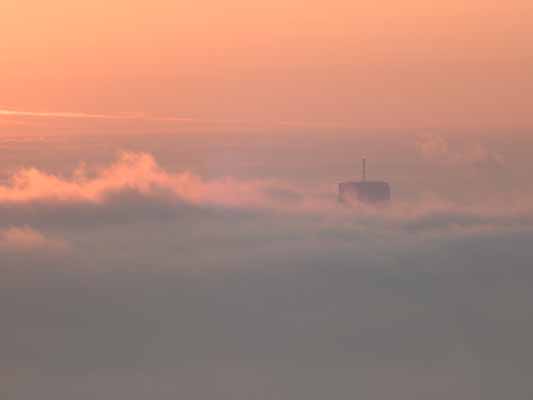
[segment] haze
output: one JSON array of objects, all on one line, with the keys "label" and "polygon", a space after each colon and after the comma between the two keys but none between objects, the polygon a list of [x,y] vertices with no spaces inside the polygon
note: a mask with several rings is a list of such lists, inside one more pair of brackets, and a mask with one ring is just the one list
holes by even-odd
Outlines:
[{"label": "haze", "polygon": [[[525,135],[532,125],[529,111],[533,96],[531,39],[533,15],[528,0],[513,0],[501,3],[450,1],[388,0],[355,2],[340,0],[327,2],[277,1],[251,3],[239,0],[183,2],[157,0],[72,2],[63,0],[25,2],[5,0],[0,9],[2,107],[26,111],[65,111],[104,114],[128,112],[194,118],[204,131],[212,129],[279,131],[292,130],[276,124],[284,123],[322,128],[333,126],[337,132],[378,130],[388,132],[436,129],[469,132],[502,132]],[[84,124],[77,123],[69,132],[90,131]],[[183,127],[157,126],[160,131],[174,131]],[[18,132],[27,129],[19,126],[10,128]]]},{"label": "haze", "polygon": [[[11,400],[162,399],[389,399],[532,399],[533,263],[532,107],[533,103],[533,9],[528,1],[486,2],[477,1],[287,1],[254,2],[231,0],[185,2],[160,0],[26,1],[2,0],[0,12],[0,397]],[[362,157],[368,160],[368,179],[389,182],[393,200],[385,207],[337,203],[337,183],[360,178]]]}]

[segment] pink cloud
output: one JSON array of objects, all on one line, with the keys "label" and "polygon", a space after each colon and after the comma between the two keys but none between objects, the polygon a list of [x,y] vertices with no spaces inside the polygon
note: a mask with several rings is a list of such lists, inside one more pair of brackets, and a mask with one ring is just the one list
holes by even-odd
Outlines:
[{"label": "pink cloud", "polygon": [[0,231],[0,250],[12,252],[24,252],[41,250],[57,252],[58,251],[64,251],[68,249],[68,245],[64,240],[56,238],[51,238],[47,237],[40,232],[28,227],[12,227]]},{"label": "pink cloud", "polygon": [[511,200],[507,195],[502,204],[495,199],[481,203],[465,206],[434,198],[426,198],[418,201],[404,202],[396,198],[389,207],[381,208],[367,207],[359,205],[349,208],[339,206],[335,200],[335,184],[325,189],[304,189],[288,183],[274,180],[241,180],[231,177],[212,180],[206,180],[190,172],[171,173],[161,168],[150,154],[124,152],[114,163],[95,174],[88,174],[83,164],[68,177],[50,174],[34,168],[22,169],[12,175],[8,184],[0,186],[0,210],[4,226],[16,225],[45,226],[49,224],[62,224],[77,223],[84,224],[126,222],[141,218],[161,218],[161,216],[185,215],[194,208],[203,209],[214,207],[268,211],[286,213],[287,217],[308,213],[318,217],[320,221],[334,225],[371,222],[383,224],[392,229],[405,228],[415,231],[448,230],[452,227],[463,229],[467,227],[528,227],[533,225],[532,201],[530,197],[519,196]]},{"label": "pink cloud", "polygon": [[469,143],[462,146],[458,146],[452,147],[446,138],[442,136],[434,134],[425,134],[418,137],[416,143],[416,148],[419,154],[424,160],[449,165],[470,165],[483,167],[484,166],[502,166],[505,162],[504,157],[500,154],[491,150],[479,143]]},{"label": "pink cloud", "polygon": [[34,168],[28,168],[20,170],[11,176],[9,184],[0,187],[0,202],[5,204],[44,201],[102,203],[111,194],[123,191],[134,191],[145,196],[157,196],[161,194],[170,194],[187,203],[195,204],[229,206],[267,206],[276,203],[268,192],[273,189],[290,190],[287,184],[270,180],[241,181],[230,177],[209,181],[189,172],[170,173],[159,167],[153,157],[149,154],[124,152],[119,156],[118,160],[108,167],[103,169],[95,176],[89,177],[82,166],[75,171],[72,177],[68,178],[46,173]]}]

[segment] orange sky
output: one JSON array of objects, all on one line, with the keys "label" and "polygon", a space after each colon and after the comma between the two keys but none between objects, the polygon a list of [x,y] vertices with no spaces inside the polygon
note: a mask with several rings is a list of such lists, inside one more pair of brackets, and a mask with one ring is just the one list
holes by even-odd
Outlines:
[{"label": "orange sky", "polygon": [[[314,128],[318,130],[403,132],[407,131],[484,132],[527,134],[533,127],[531,112],[533,104],[533,10],[529,0],[510,0],[505,2],[467,1],[378,0],[374,1],[333,0],[327,1],[277,0],[254,2],[239,0],[204,0],[185,2],[173,0],[101,0],[83,1],[59,0],[3,0],[0,5],[0,109],[26,112],[47,112],[59,115],[0,115],[0,132],[77,132],[111,129],[149,129],[151,120],[159,129],[175,130],[190,129],[191,125],[208,129],[262,129],[270,132]],[[143,116],[137,125],[121,120],[87,121],[64,113]],[[184,118],[188,121],[167,121],[165,117]]]}]

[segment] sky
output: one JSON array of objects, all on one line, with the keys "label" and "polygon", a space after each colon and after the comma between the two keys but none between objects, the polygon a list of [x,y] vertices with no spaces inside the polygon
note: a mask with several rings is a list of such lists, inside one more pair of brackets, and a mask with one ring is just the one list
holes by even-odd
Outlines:
[{"label": "sky", "polygon": [[[533,104],[533,10],[526,0],[501,2],[393,0],[363,1],[284,1],[202,0],[188,3],[166,0],[21,1],[3,0],[0,5],[0,214],[0,397],[10,399],[220,399],[224,400],[357,398],[368,399],[532,399],[533,270],[533,183],[530,178],[533,119],[530,111]],[[377,207],[356,203],[344,207],[337,202],[337,183],[361,178],[361,158],[366,157],[368,179],[388,181],[393,192],[390,204]]]},{"label": "sky", "polygon": [[[528,0],[511,0],[506,2],[393,0],[365,1],[287,1],[251,2],[240,0],[182,2],[155,0],[74,2],[65,0],[37,1],[4,0],[0,8],[2,108],[34,112],[65,112],[119,115],[126,113],[195,119],[194,128],[209,132],[215,130],[285,132],[295,129],[331,129],[337,132],[379,131],[385,134],[428,129],[462,133],[508,133],[526,135],[531,128],[529,108],[533,98],[531,37],[533,14]],[[78,120],[67,124],[69,133],[103,129]],[[180,125],[156,124],[152,129],[174,131],[192,128]],[[55,127],[47,125],[40,131],[53,132]],[[20,126],[10,126],[13,131],[26,131]]]}]

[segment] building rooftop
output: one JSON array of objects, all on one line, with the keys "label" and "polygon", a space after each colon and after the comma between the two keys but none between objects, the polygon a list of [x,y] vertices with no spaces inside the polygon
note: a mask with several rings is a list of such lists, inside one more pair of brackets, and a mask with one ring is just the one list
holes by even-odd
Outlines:
[{"label": "building rooftop", "polygon": [[390,186],[387,182],[381,181],[368,181],[366,178],[366,159],[363,159],[362,168],[362,180],[358,181],[350,181],[339,183],[338,194],[339,202],[346,204],[362,203],[369,204],[381,204],[389,202],[391,198],[391,191]]}]

